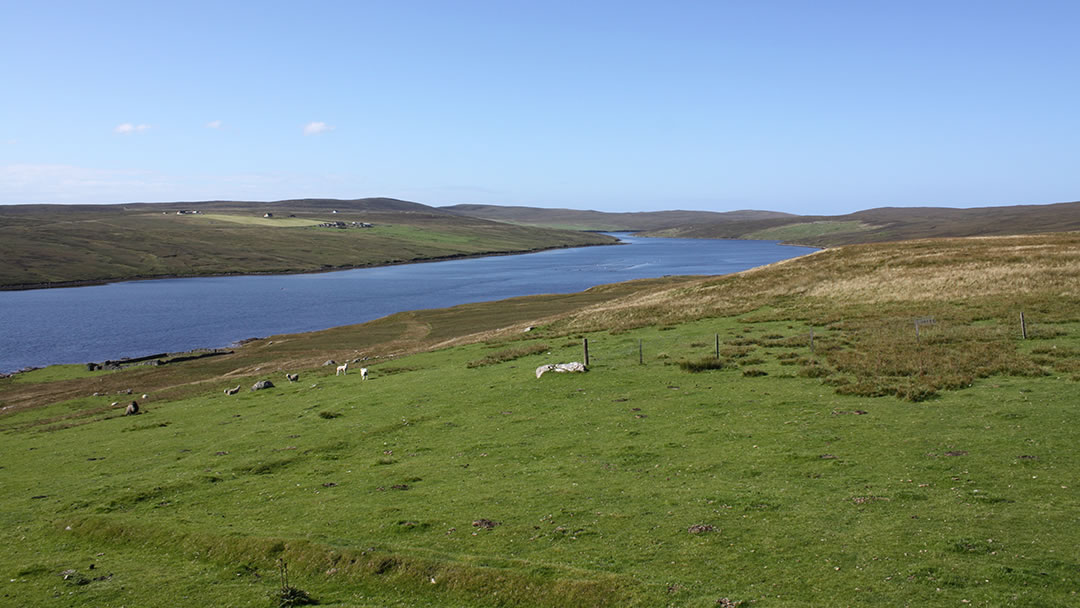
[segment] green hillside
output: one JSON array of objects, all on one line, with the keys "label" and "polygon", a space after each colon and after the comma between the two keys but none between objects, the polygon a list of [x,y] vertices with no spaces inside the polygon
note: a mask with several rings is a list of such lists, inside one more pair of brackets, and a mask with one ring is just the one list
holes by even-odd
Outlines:
[{"label": "green hillside", "polygon": [[728,222],[694,222],[645,232],[645,236],[663,236],[687,238],[735,238],[781,240],[791,243],[823,247],[848,244],[934,238],[977,236],[997,236],[1080,230],[1080,202],[1044,205],[1027,205],[962,209],[924,207],[920,208],[878,208],[837,216],[807,216]]},{"label": "green hillside", "polygon": [[[390,199],[363,199],[356,201],[308,199],[268,203],[230,202],[68,206],[56,205],[0,206],[0,289],[177,276],[310,272],[468,256],[612,243],[614,239],[601,235],[509,225],[451,214],[423,205]],[[318,226],[327,222],[343,222],[344,228]],[[370,225],[362,228],[350,225],[354,222]]]},{"label": "green hillside", "polygon": [[[4,492],[0,495],[6,603],[19,606],[278,606],[307,594],[324,606],[780,606],[877,605],[1070,606],[1080,588],[1079,489],[1070,475],[1080,464],[1075,395],[1080,382],[1080,233],[843,246],[726,277],[677,277],[599,287],[579,294],[534,297],[396,315],[367,324],[249,342],[225,356],[110,372],[63,365],[0,379],[0,425]],[[589,373],[534,375],[541,364],[582,360],[588,339]],[[349,375],[337,376],[325,360],[353,361]],[[124,418],[120,408],[134,397],[146,413]],[[274,381],[272,389],[249,390],[260,378]]]},{"label": "green hillside", "polygon": [[769,219],[798,218],[793,215],[779,212],[747,210],[726,212],[672,210],[652,212],[625,212],[621,213],[559,208],[555,209],[513,206],[482,205],[473,204],[442,207],[440,209],[460,215],[516,224],[580,230],[615,231],[634,231],[653,230],[692,224],[715,223]]}]

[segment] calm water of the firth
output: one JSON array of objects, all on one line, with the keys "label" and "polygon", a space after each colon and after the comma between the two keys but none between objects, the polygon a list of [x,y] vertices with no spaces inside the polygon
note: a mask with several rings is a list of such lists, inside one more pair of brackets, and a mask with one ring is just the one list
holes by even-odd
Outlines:
[{"label": "calm water of the firth", "polygon": [[148,354],[225,346],[245,338],[310,331],[368,321],[400,311],[434,308],[527,295],[576,292],[601,284],[671,275],[726,274],[809,253],[814,249],[779,245],[773,242],[642,238],[619,234],[627,245],[556,250],[524,255],[505,256],[300,275],[175,279],[129,282],[87,287],[0,292],[0,372],[9,372],[29,366],[96,361]]}]

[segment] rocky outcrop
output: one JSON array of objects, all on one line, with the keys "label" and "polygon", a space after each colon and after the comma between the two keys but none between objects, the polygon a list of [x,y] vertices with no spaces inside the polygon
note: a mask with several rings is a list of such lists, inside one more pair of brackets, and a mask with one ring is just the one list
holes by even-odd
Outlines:
[{"label": "rocky outcrop", "polygon": [[264,389],[273,388],[274,384],[269,380],[261,380],[252,385],[251,391],[263,390]]}]

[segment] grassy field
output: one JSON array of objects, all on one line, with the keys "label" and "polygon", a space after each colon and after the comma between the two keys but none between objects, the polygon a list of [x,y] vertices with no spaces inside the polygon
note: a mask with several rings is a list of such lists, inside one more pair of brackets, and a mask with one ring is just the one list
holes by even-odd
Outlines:
[{"label": "grassy field", "polygon": [[[371,201],[284,201],[276,203],[196,203],[82,206],[26,205],[0,207],[0,289],[176,276],[309,272],[476,255],[532,251],[549,248],[613,243],[614,239],[602,235],[509,225],[455,215],[418,204],[381,200]],[[318,228],[315,224],[330,221],[362,221],[375,225],[368,229]],[[175,211],[201,209],[201,214],[177,215]],[[274,218],[262,217],[271,208]]]},{"label": "grassy field", "polygon": [[[281,597],[280,564],[288,567],[289,583],[327,606],[1072,606],[1080,599],[1080,507],[1075,394],[1080,382],[1080,234],[966,239],[845,247],[722,278],[676,278],[608,286],[586,292],[402,314],[361,326],[254,341],[223,357],[98,375],[67,365],[0,380],[3,480],[0,508],[5,603],[32,606],[274,606]],[[581,360],[588,339],[590,372],[534,376],[539,364]],[[131,388],[147,413],[125,418],[108,403],[128,401]],[[351,375],[336,377],[324,359],[356,359]],[[262,377],[279,386],[261,391],[247,390]],[[1019,312],[1026,312],[1028,339],[1021,337]],[[241,394],[226,397],[221,389],[239,384]],[[299,371],[300,382],[286,382],[285,371]]]},{"label": "grassy field", "polygon": [[273,217],[269,218],[252,215],[228,214],[197,214],[189,217],[195,220],[202,220],[221,221],[247,225],[252,225],[285,228],[286,227],[305,227],[316,226],[329,220],[310,219],[290,217],[278,218]]}]

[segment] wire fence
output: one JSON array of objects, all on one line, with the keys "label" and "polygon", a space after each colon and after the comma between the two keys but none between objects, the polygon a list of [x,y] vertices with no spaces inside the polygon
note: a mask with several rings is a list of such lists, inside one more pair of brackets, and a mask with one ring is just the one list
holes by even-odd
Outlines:
[{"label": "wire fence", "polygon": [[916,349],[937,344],[953,343],[962,333],[967,340],[977,335],[981,340],[1026,340],[1051,338],[1062,334],[1061,330],[1051,324],[1034,323],[1030,316],[1020,313],[1017,318],[989,326],[968,322],[955,322],[932,317],[892,319],[874,327],[831,329],[806,327],[783,330],[754,332],[748,328],[737,331],[727,328],[722,332],[691,334],[680,332],[667,336],[660,334],[637,338],[624,338],[618,335],[580,338],[581,359],[586,366],[666,363],[708,359],[740,359],[760,347],[773,352],[788,348],[804,357],[824,354],[828,351],[858,341],[870,340],[879,343],[890,343],[895,347]]}]

